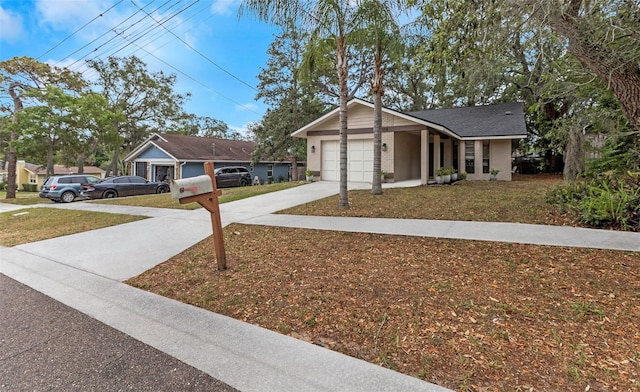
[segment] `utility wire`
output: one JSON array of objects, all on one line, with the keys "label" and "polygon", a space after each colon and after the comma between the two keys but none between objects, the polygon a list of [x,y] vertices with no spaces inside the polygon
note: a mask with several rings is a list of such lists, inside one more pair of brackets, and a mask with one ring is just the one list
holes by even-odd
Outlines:
[{"label": "utility wire", "polygon": [[[91,60],[95,60],[95,59],[103,56],[105,52],[113,50],[110,56],[112,56],[128,47],[133,43],[145,38],[148,38],[148,43],[155,43],[156,40],[166,34],[168,33],[164,31],[159,34],[153,32],[159,28],[158,25],[150,21],[149,23],[138,27],[137,30],[133,30],[128,34],[124,34],[129,28],[125,29],[120,32],[116,30],[111,30],[120,38],[125,41],[124,45],[120,42],[115,43],[101,53],[95,55]],[[196,1],[169,15],[164,18],[164,23],[168,22],[189,9],[192,6],[200,0],[196,0]],[[114,36],[110,41],[116,38]],[[149,35],[153,35],[150,38]]]},{"label": "utility wire", "polygon": [[37,58],[37,60],[39,60],[46,55],[61,45],[66,41],[86,27],[93,22],[111,10],[124,1],[125,0],[120,0],[105,11],[101,13],[88,22],[65,38],[53,47],[48,50]]},{"label": "utility wire", "polygon": [[[256,112],[249,107],[234,100],[224,95],[195,78],[188,74],[182,71],[176,67],[170,64],[164,60],[158,57],[149,51],[141,47],[137,44],[132,42],[132,44],[164,64],[178,72],[196,83],[218,95],[223,98],[257,115],[262,115]],[[122,37],[126,40],[128,38]]]},{"label": "utility wire", "polygon": [[[168,33],[172,35],[193,51],[205,59],[213,65],[230,76],[253,90],[257,89],[214,62],[175,34],[165,25],[179,15],[188,10],[201,0],[196,0],[180,9],[171,13],[163,19],[158,20],[150,14],[158,12],[169,3],[174,3],[162,11],[165,12],[181,3],[168,0],[150,12],[143,10],[156,1],[154,0],[142,7],[131,1],[138,10],[118,24],[106,31],[90,42],[66,56],[62,60],[69,58],[113,32],[114,36],[103,42],[67,66],[69,69],[90,55],[102,49],[102,53],[95,55],[90,61],[99,58],[107,52],[113,50],[112,56],[128,47],[133,46],[151,56],[194,82],[224,99],[233,103],[256,115],[261,115],[249,107],[234,100],[179,69],[144,48],[136,42],[146,38],[147,45],[155,41]],[[109,8],[95,17],[37,58],[39,59],[51,52],[92,23],[123,2],[125,0],[120,0]],[[118,30],[118,27],[122,26],[142,11],[152,22],[147,23],[146,16],[138,19]],[[194,11],[186,20],[191,19],[201,14],[203,7]],[[150,38],[149,33],[154,32],[159,26],[166,31],[161,34],[152,33]],[[115,42],[119,37],[125,44]],[[175,27],[179,26],[185,21],[181,21]]]},{"label": "utility wire", "polygon": [[193,51],[198,54],[209,62],[216,67],[228,75],[250,88],[255,91],[257,91],[256,87],[255,87],[244,81],[211,60],[210,58],[203,54],[178,36],[170,30],[167,29],[164,25],[160,23],[147,12],[141,8],[132,0],[131,1],[132,4],[143,12],[147,14],[148,16],[171,34],[180,41]]},{"label": "utility wire", "polygon": [[[118,24],[105,32],[80,48],[63,58],[63,60],[72,56],[105,36],[115,29],[134,17],[134,16],[139,13],[143,11],[139,9],[139,10],[134,13]],[[74,65],[86,57],[92,52],[96,50],[96,48],[85,55],[81,57],[69,66],[70,67]],[[143,19],[138,20],[135,24],[139,23]],[[152,2],[144,6],[146,7],[152,3]],[[168,0],[167,3],[171,1],[172,0]]]}]

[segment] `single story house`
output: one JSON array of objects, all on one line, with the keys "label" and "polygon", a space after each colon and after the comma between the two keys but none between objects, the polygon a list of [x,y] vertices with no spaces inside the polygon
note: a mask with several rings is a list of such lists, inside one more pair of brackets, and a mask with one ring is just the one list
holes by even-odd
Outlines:
[{"label": "single story house", "polygon": [[130,165],[130,173],[151,180],[160,180],[189,178],[204,174],[204,162],[213,161],[215,169],[226,166],[245,166],[251,173],[253,178],[258,177],[262,183],[272,180],[277,181],[289,179],[291,165],[289,161],[279,162],[261,162],[254,166],[251,155],[255,148],[255,143],[251,141],[220,139],[176,134],[166,134],[154,133],[146,140],[125,157],[125,161]]},{"label": "single story house", "polygon": [[[29,163],[23,160],[18,160],[16,166],[16,184],[19,189],[36,191],[40,189],[47,177],[47,173],[46,166]],[[54,175],[58,176],[65,175],[78,174],[79,168],[77,167],[66,167],[62,165],[54,165]],[[103,179],[106,171],[94,166],[83,166],[83,174],[93,175]],[[0,178],[2,182],[6,181],[8,177],[8,173],[5,168],[0,174]]]},{"label": "single story house", "polygon": [[[512,173],[512,152],[519,140],[527,137],[527,133],[522,103],[501,103],[489,105],[443,109],[438,109],[404,113],[387,108],[382,108],[382,168],[386,181],[398,181],[420,179],[423,185],[433,182],[434,175],[440,167],[453,168],[460,172],[467,172],[467,180],[488,180],[492,169],[499,170],[498,180],[510,181]],[[292,136],[307,139],[307,166],[318,179],[329,181],[339,181],[339,107],[294,132]],[[356,182],[371,182],[373,177],[373,104],[359,99],[352,99],[348,104],[348,180]]]}]

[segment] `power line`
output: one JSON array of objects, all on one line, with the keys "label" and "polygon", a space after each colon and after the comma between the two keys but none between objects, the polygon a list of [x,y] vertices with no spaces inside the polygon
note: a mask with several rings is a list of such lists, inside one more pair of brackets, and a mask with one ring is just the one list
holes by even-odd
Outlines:
[{"label": "power line", "polygon": [[[207,7],[206,2],[202,7],[192,8],[201,0],[194,0],[189,3],[180,1],[168,0],[150,11],[144,10],[156,1],[154,0],[141,7],[132,1],[130,2],[138,9],[132,14],[91,41],[64,57],[61,61],[70,58],[95,43],[100,43],[66,67],[70,69],[77,65],[76,70],[83,68],[79,63],[89,56],[94,55],[89,61],[98,59],[110,52],[112,57],[130,47],[138,48],[130,52],[131,53],[141,50],[211,92],[230,102],[256,115],[261,115],[248,106],[240,103],[223,94],[150,52],[141,46],[152,45],[157,46],[157,40],[166,35],[170,34],[210,63],[231,77],[253,90],[257,91],[256,88],[222,67],[178,36],[172,31],[195,17],[207,14],[202,11]],[[39,59],[54,50],[124,1],[119,0],[105,11],[95,17],[40,56]],[[184,13],[188,17],[176,19],[177,16]],[[163,15],[160,19],[155,18],[152,14]],[[145,13],[141,18],[135,18],[139,13]],[[158,28],[162,28],[165,32],[157,33]],[[84,73],[91,71],[86,69],[79,72]],[[172,22],[178,20],[177,24]],[[107,36],[113,34],[112,38]],[[213,16],[209,15],[208,19]]]},{"label": "power line", "polygon": [[111,10],[124,1],[125,0],[120,0],[120,1],[113,5],[105,11],[101,13],[88,22],[65,38],[57,44],[38,57],[37,60],[39,60],[44,56],[52,51],[61,45],[66,41],[86,27],[93,22]]},{"label": "power line", "polygon": [[[116,43],[102,53],[96,55],[90,60],[94,60],[100,57],[108,50],[114,49],[110,56],[112,56],[125,49],[132,44],[144,38],[147,38],[149,42],[153,42],[153,37],[148,37],[154,31],[160,27],[152,21],[144,25],[139,26],[137,30],[133,30],[127,35],[126,33],[132,25],[121,31],[113,29],[111,30],[118,35],[116,36],[126,42],[124,45],[120,42]],[[175,11],[164,18],[165,23],[171,20],[186,11],[192,6],[200,0],[197,0],[192,3],[179,10]],[[158,38],[168,33],[165,31],[158,36]],[[117,37],[115,37],[108,41],[111,41]],[[119,46],[118,49],[114,47]],[[169,8],[170,10],[173,6]]]},{"label": "power line", "polygon": [[[134,43],[131,43],[159,61],[163,63],[171,68],[205,88],[213,92],[223,98],[235,104],[240,106],[249,111],[257,115],[261,114],[256,112],[249,107],[234,100],[224,95],[188,74],[184,72],[160,58],[145,49]],[[127,39],[123,37],[125,40]]]},{"label": "power line", "polygon": [[132,0],[131,1],[132,4],[146,14],[153,20],[163,28],[184,44],[193,51],[205,59],[213,65],[228,75],[250,88],[255,91],[257,91],[256,87],[253,86],[233,74],[214,62],[212,60],[179,37],[176,34],[169,30],[162,24],[155,20],[155,18],[141,8]]},{"label": "power line", "polygon": [[[105,32],[88,43],[63,58],[62,60],[69,58],[95,42],[102,38],[108,34],[113,30],[118,27],[122,25],[137,14],[143,11],[139,10],[134,13],[118,24]],[[70,67],[74,65],[83,59],[88,56],[88,53],[81,57],[69,66]],[[138,23],[145,18],[144,17],[138,21],[134,24]],[[154,2],[152,1],[144,7],[146,7]],[[163,5],[171,1],[171,0],[166,1]],[[93,49],[90,53],[97,49]]]}]

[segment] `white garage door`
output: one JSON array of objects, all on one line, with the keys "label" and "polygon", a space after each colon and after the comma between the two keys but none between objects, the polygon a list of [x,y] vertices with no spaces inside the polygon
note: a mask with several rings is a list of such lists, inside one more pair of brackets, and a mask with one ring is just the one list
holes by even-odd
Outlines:
[{"label": "white garage door", "polygon": [[[357,182],[371,182],[373,178],[373,140],[352,140],[348,142],[348,181]],[[323,180],[330,181],[339,181],[339,141],[324,141],[322,144],[322,171],[321,176]]]}]

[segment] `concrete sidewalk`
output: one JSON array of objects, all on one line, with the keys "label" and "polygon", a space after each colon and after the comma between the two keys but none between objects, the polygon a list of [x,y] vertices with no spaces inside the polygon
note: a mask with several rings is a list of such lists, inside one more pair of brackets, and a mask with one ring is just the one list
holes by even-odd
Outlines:
[{"label": "concrete sidewalk", "polygon": [[412,236],[516,243],[587,248],[631,251],[640,251],[640,233],[579,228],[564,226],[551,226],[513,223],[402,219],[366,218],[307,216],[272,214],[241,221],[244,224],[261,225],[311,229]]},{"label": "concrete sidewalk", "polygon": [[[147,209],[138,207],[111,206],[95,203],[72,203],[53,207],[145,215],[152,218],[108,228],[7,248],[1,248],[1,273],[128,335],[242,391],[371,391],[386,390],[439,391],[445,389],[381,367],[217,314],[133,288],[121,282],[159,264],[212,234],[209,213],[201,209],[192,211]],[[234,222],[320,229],[469,239],[618,249],[640,251],[640,234],[548,226],[469,222],[313,217],[272,214],[277,211],[338,193],[338,184],[319,182],[221,205],[223,225]],[[2,331],[2,336],[14,336],[13,331]],[[351,186],[366,188],[366,183]]]},{"label": "concrete sidewalk", "polygon": [[[155,216],[150,219],[9,248],[1,248],[0,272],[133,338],[242,391],[409,391],[446,391],[442,387],[252,325],[128,286],[120,281],[136,275],[211,235],[211,225],[208,213],[202,210],[161,212],[141,209],[128,209],[129,213]],[[304,203],[337,193],[337,184],[316,183],[238,202],[223,204],[222,215],[224,224],[260,217],[289,206]],[[58,208],[78,208],[88,210],[104,210],[104,206],[93,203],[72,203]],[[18,339],[31,339],[30,335],[2,330],[2,336]],[[12,358],[5,358],[0,369],[9,369]],[[111,212],[123,212],[126,207],[112,207]],[[86,344],[86,336],[80,335],[75,338]],[[36,327],[29,334],[39,335]],[[3,388],[14,389],[5,383]],[[5,297],[2,301],[13,301]]]}]

